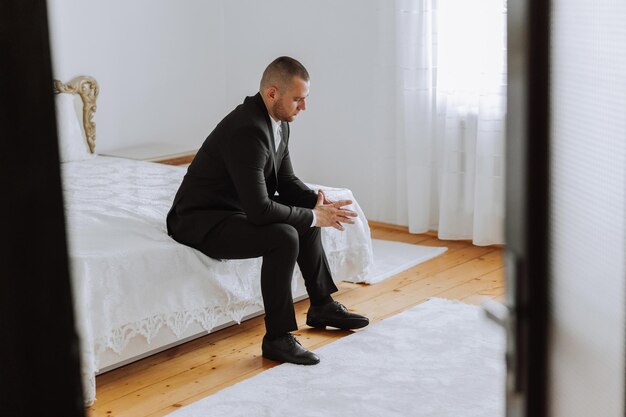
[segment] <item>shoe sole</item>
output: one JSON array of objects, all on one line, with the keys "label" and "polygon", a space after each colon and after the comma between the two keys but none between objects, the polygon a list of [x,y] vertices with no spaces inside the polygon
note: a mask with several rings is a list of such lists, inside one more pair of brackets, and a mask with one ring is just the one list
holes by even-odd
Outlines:
[{"label": "shoe sole", "polygon": [[306,366],[318,364],[320,362],[319,358],[317,361],[311,362],[293,362],[284,360],[284,358],[279,358],[278,356],[274,356],[263,351],[262,353],[262,357],[263,357],[270,360],[281,363],[291,363],[293,364]]},{"label": "shoe sole", "polygon": [[332,327],[337,328],[343,330],[352,330],[361,328],[365,327],[369,324],[369,320],[355,320],[351,322],[346,322],[346,324],[339,326],[334,325],[327,322],[323,322],[307,320],[306,323],[308,326],[316,328],[324,329],[327,327]]}]

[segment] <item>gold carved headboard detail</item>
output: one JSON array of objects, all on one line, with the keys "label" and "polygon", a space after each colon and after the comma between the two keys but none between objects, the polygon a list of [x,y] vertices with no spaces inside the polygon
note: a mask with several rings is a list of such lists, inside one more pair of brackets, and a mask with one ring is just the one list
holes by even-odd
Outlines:
[{"label": "gold carved headboard detail", "polygon": [[96,132],[93,116],[96,110],[96,100],[99,93],[99,87],[97,82],[94,78],[87,76],[78,76],[66,84],[54,79],[54,93],[61,93],[78,94],[81,98],[83,105],[83,125],[88,145],[91,153],[94,153]]}]

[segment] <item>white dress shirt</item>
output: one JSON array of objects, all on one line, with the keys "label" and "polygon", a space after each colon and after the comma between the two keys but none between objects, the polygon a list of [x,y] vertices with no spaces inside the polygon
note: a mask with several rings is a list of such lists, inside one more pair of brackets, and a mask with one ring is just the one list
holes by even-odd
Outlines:
[{"label": "white dress shirt", "polygon": [[275,150],[277,152],[282,138],[280,132],[281,126],[281,122],[278,122],[273,119],[274,118],[270,116],[270,120],[272,125],[274,137]]}]

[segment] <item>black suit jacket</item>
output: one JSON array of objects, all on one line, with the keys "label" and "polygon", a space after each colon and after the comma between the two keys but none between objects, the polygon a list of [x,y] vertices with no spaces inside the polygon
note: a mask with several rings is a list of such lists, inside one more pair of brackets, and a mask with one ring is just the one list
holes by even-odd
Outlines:
[{"label": "black suit jacket", "polygon": [[312,210],[317,202],[317,195],[295,176],[288,151],[289,124],[281,121],[282,136],[277,155],[275,152],[274,137],[269,114],[259,93],[252,97],[248,97],[218,124],[205,141],[194,158],[178,190],[166,220],[168,233],[178,241],[194,247],[199,246],[212,228],[233,214],[245,214],[248,220],[254,224],[287,223],[300,230],[310,227],[313,220]]}]

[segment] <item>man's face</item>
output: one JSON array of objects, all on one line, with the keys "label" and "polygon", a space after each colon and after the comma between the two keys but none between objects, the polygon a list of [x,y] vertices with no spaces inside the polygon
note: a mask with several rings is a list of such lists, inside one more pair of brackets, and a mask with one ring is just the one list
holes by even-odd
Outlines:
[{"label": "man's face", "polygon": [[275,117],[282,121],[288,122],[292,122],[299,113],[301,111],[306,110],[306,98],[309,93],[309,81],[305,81],[298,77],[294,77],[289,87],[284,91],[277,90],[274,102],[272,108],[272,112]]}]

